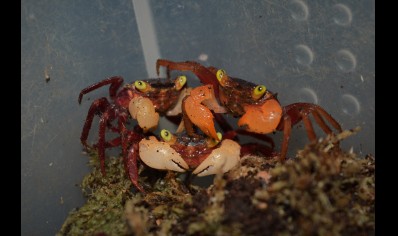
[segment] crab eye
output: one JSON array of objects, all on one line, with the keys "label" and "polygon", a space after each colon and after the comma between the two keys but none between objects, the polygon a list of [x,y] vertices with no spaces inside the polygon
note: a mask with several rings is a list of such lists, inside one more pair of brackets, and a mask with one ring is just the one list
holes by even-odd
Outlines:
[{"label": "crab eye", "polygon": [[217,132],[217,134],[218,140],[212,138],[208,139],[208,145],[209,147],[213,147],[217,145],[222,139],[222,134],[219,132]]},{"label": "crab eye", "polygon": [[187,80],[186,76],[183,75],[178,77],[177,78],[175,82],[176,88],[178,92],[184,85],[185,85]]},{"label": "crab eye", "polygon": [[252,98],[253,96],[253,99],[257,100],[261,98],[261,97],[266,91],[266,87],[263,85],[259,85],[255,87],[253,91]]},{"label": "crab eye", "polygon": [[222,79],[226,74],[225,70],[221,69],[220,69],[216,72],[216,76],[219,82],[221,83],[222,81]]},{"label": "crab eye", "polygon": [[219,140],[222,140],[222,134],[219,132],[217,132],[217,136]]},{"label": "crab eye", "polygon": [[145,92],[147,89],[148,88],[147,83],[141,80],[137,80],[139,81],[135,81],[134,84],[135,87],[142,92]]},{"label": "crab eye", "polygon": [[167,142],[169,142],[172,138],[173,135],[167,130],[166,129],[162,129],[160,133],[163,140]]}]

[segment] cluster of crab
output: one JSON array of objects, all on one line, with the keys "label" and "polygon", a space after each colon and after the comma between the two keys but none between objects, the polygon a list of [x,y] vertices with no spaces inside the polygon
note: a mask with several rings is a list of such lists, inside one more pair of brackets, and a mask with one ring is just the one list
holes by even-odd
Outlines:
[{"label": "cluster of crab", "polygon": [[[151,168],[184,172],[188,171],[198,176],[204,176],[228,171],[238,164],[241,156],[254,152],[278,156],[282,162],[285,160],[292,126],[296,124],[302,120],[310,141],[316,141],[316,136],[309,117],[312,114],[314,120],[326,134],[333,134],[332,129],[326,124],[325,119],[339,132],[343,131],[337,121],[320,106],[309,103],[295,103],[282,107],[277,99],[276,94],[270,91],[263,85],[257,85],[248,81],[228,76],[225,70],[212,67],[207,67],[192,61],[180,62],[158,59],[156,65],[158,75],[160,66],[167,68],[167,78],[161,79],[138,80],[131,84],[123,85],[123,78],[117,76],[108,78],[81,90],[78,100],[80,104],[84,95],[106,85],[110,85],[109,92],[110,101],[105,97],[99,98],[93,102],[88,112],[80,139],[85,148],[95,148],[98,152],[102,173],[105,174],[105,149],[121,146],[125,169],[129,178],[137,189],[142,192],[146,192],[138,181],[138,159]],[[172,80],[169,75],[171,70],[189,71],[195,74],[204,85],[194,88],[188,88],[186,76],[182,75]],[[180,124],[174,133],[166,129],[161,130],[159,139],[153,132],[157,129],[160,116],[178,118],[173,120]],[[100,116],[98,142],[91,147],[87,142],[90,129],[95,115]],[[271,146],[266,146],[258,144],[238,144],[238,134],[252,135],[269,142]],[[265,135],[277,131],[283,131],[284,135],[280,153],[275,152],[273,140]],[[226,121],[222,114],[226,113],[238,118],[239,129],[234,130]],[[107,141],[105,137],[106,132],[116,132],[117,137]],[[221,126],[222,132],[216,132],[214,120]],[[127,125],[132,122],[137,123],[132,129]]]}]

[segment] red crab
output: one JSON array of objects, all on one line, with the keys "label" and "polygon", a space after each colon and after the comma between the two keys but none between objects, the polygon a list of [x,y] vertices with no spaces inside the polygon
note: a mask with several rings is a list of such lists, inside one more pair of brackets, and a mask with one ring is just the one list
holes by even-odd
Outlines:
[{"label": "red crab", "polygon": [[[215,174],[219,172],[223,173],[228,171],[238,164],[240,159],[240,145],[236,142],[230,139],[222,139],[221,133],[217,133],[217,140],[207,136],[197,134],[193,136],[187,135],[185,132],[174,135],[169,131],[164,129],[160,132],[162,140],[158,140],[156,137],[152,136],[142,139],[139,144],[139,158],[147,165],[155,169],[176,171],[181,172],[191,171],[194,175],[201,176],[205,176]],[[138,159],[137,147],[130,150],[129,155],[135,155]]]},{"label": "red crab", "polygon": [[[303,120],[309,140],[316,141],[316,135],[308,115],[312,114],[316,123],[320,126],[325,133],[332,134],[332,131],[325,122],[325,118],[333,127],[340,132],[342,131],[341,127],[337,121],[321,107],[317,105],[308,103],[295,103],[282,107],[277,99],[275,94],[270,91],[263,85],[259,85],[240,79],[229,77],[224,70],[213,67],[206,67],[196,62],[191,61],[181,62],[176,62],[160,59],[156,62],[156,67],[158,74],[160,66],[166,67],[169,76],[170,70],[191,71],[199,78],[202,83],[207,84],[207,86],[203,86],[203,90],[214,88],[214,94],[229,113],[236,117],[240,117],[238,125],[248,131],[261,134],[265,134],[273,132],[277,130],[285,132],[281,149],[280,158],[283,162],[286,157],[292,126]],[[199,112],[194,116],[190,116],[191,122],[200,127],[200,124],[206,123],[208,127],[200,129],[211,130],[214,125],[211,117],[202,117]],[[214,134],[210,135],[215,138]]]},{"label": "red crab", "polygon": [[[180,111],[180,106],[175,105],[181,101],[188,89],[182,89],[186,83],[186,76],[178,76],[174,81],[157,79],[147,80],[138,80],[131,84],[126,84],[120,89],[123,83],[123,78],[119,76],[115,76],[96,83],[82,90],[79,95],[78,101],[80,105],[83,95],[106,85],[110,85],[109,94],[111,102],[105,97],[94,100],[88,112],[82,132],[80,140],[85,148],[89,148],[87,140],[94,116],[96,115],[100,116],[99,133],[99,137],[98,141],[94,146],[98,151],[101,164],[101,171],[105,175],[105,149],[111,147],[122,145],[122,152],[125,159],[125,167],[131,180],[134,170],[132,170],[131,161],[127,159],[127,147],[133,143],[137,143],[144,137],[144,133],[157,128],[159,117],[159,113],[163,115],[177,115]],[[107,126],[112,131],[121,135],[110,141],[105,141],[105,134]],[[137,127],[133,130],[128,130],[126,126],[130,118],[136,119],[140,128]],[[117,120],[117,126],[112,124],[113,120]]]}]

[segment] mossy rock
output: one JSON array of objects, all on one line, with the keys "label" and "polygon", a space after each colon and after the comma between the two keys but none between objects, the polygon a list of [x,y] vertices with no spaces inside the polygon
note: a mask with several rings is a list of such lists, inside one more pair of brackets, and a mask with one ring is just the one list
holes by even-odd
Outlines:
[{"label": "mossy rock", "polygon": [[104,178],[100,172],[98,158],[94,153],[90,155],[90,164],[94,169],[83,179],[82,186],[83,192],[87,198],[87,203],[80,208],[72,211],[60,230],[59,235],[375,235],[375,158],[370,155],[359,157],[355,154],[342,151],[337,148],[331,148],[333,143],[350,135],[351,131],[345,131],[340,136],[327,138],[322,141],[308,145],[298,152],[297,157],[281,163],[276,159],[256,156],[246,156],[242,158],[241,164],[227,173],[216,175],[213,185],[203,188],[194,185],[186,186],[177,173],[158,171],[140,165],[140,182],[147,191],[146,195],[137,192],[125,174],[122,158],[111,157],[106,159],[106,168],[107,174]]}]

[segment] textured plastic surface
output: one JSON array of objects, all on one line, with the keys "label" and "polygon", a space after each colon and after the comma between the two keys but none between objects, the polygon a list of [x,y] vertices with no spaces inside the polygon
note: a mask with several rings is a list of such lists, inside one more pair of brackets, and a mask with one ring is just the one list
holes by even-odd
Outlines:
[{"label": "textured plastic surface", "polygon": [[[90,94],[83,99],[82,105],[78,105],[77,98],[81,89],[108,76],[121,75],[128,82],[154,75],[155,65],[150,63],[158,56],[176,61],[197,60],[204,64],[224,68],[230,75],[266,85],[272,92],[278,92],[278,97],[283,105],[301,101],[319,104],[334,116],[344,128],[362,127],[362,132],[341,143],[346,150],[352,146],[357,153],[375,153],[375,61],[375,26],[374,1],[250,1],[150,1],[146,4],[129,1],[31,1],[23,0],[21,12],[21,79],[22,83],[21,120],[21,192],[21,213],[22,235],[53,235],[59,230],[69,211],[83,203],[81,191],[76,185],[89,170],[87,166],[87,157],[83,155],[79,137],[89,106],[94,99],[107,95],[107,89],[101,89]],[[308,141],[302,126],[294,129],[290,147],[290,153]],[[188,81],[192,85],[200,84],[191,74]],[[279,146],[281,134],[272,135]],[[97,134],[94,128],[90,139],[94,140]]]}]

